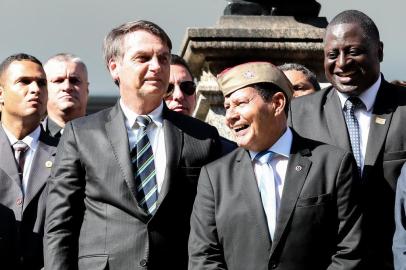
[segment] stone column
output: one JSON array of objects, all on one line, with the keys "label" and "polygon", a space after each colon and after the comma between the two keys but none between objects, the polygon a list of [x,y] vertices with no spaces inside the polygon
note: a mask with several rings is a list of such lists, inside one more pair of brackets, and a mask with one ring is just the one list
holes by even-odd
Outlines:
[{"label": "stone column", "polygon": [[222,135],[228,138],[233,139],[224,124],[224,117],[223,98],[215,78],[225,68],[249,61],[269,61],[276,65],[291,62],[303,64],[314,72],[320,82],[325,82],[323,66],[323,38],[327,22],[326,18],[316,17],[301,18],[290,16],[250,16],[226,15],[221,17],[216,26],[205,28],[188,28],[181,49],[181,55],[190,66],[193,74],[198,80],[198,101],[194,116],[217,127]]}]

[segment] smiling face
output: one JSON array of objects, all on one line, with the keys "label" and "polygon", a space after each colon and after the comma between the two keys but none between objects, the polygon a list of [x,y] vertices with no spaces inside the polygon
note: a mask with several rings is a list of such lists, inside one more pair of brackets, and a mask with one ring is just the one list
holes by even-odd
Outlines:
[{"label": "smiling face", "polygon": [[324,57],[324,66],[327,80],[339,91],[351,95],[358,95],[370,87],[378,78],[380,74],[380,63],[383,58],[383,44],[380,42],[374,42],[366,37],[366,33],[358,24],[352,23],[347,23],[330,26],[327,31],[325,39]]},{"label": "smiling face", "polygon": [[143,104],[134,109],[140,113],[148,113],[157,107],[162,101],[168,86],[170,67],[170,51],[166,44],[157,36],[143,30],[139,30],[126,34],[123,40],[123,56],[118,59],[112,59],[109,63],[109,69],[113,79],[119,82],[120,93],[124,103],[130,106],[135,100],[141,104]]},{"label": "smiling face", "polygon": [[170,110],[176,111],[188,115],[192,115],[196,105],[196,93],[191,94],[193,95],[188,95],[180,89],[180,83],[187,81],[193,81],[192,77],[184,66],[178,65],[170,65],[170,78],[169,82],[174,85],[174,89],[172,94],[165,99],[166,104]]},{"label": "smiling face", "polygon": [[47,75],[49,96],[48,103],[48,114],[64,114],[71,115],[75,117],[85,116],[88,97],[88,83],[87,72],[82,64],[71,61],[51,61],[44,66]]},{"label": "smiling face", "polygon": [[276,142],[286,129],[286,116],[284,112],[284,107],[286,103],[286,99],[282,92],[275,93],[271,99],[266,102],[254,87],[249,86],[238,90],[225,97],[224,105],[226,110],[226,124],[232,131],[239,146],[252,151],[261,151],[269,148]]},{"label": "smiling face", "polygon": [[293,95],[293,97],[296,97],[310,94],[315,92],[316,91],[313,85],[308,78],[303,72],[296,70],[285,70],[287,71],[283,71],[286,76],[292,84],[293,90],[294,90]]},{"label": "smiling face", "polygon": [[10,64],[0,79],[0,97],[3,104],[2,113],[2,117],[9,120],[9,121],[25,119],[29,119],[34,122],[39,122],[44,115],[46,110],[47,94],[47,89],[46,76],[42,66],[31,61],[25,60],[20,61],[15,61]]}]

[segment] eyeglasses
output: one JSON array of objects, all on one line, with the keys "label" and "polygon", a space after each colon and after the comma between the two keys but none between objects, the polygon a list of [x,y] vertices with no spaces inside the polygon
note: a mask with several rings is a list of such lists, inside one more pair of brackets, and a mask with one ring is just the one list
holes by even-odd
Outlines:
[{"label": "eyeglasses", "polygon": [[[193,95],[195,93],[196,89],[196,84],[192,81],[184,81],[179,84],[179,86],[180,90],[185,94],[189,96]],[[174,91],[175,87],[176,86],[172,83],[171,82],[168,86],[167,92],[166,93],[166,97],[168,97],[172,95]]]}]

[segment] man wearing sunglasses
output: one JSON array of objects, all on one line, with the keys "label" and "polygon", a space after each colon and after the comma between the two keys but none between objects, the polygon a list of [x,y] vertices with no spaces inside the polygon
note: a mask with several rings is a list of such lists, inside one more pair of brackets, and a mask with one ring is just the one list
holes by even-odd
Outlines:
[{"label": "man wearing sunglasses", "polygon": [[173,54],[171,55],[170,74],[169,84],[166,95],[165,100],[167,106],[170,110],[182,113],[190,116],[193,114],[196,104],[196,85],[193,80],[193,76],[187,64],[184,59],[177,55]]}]

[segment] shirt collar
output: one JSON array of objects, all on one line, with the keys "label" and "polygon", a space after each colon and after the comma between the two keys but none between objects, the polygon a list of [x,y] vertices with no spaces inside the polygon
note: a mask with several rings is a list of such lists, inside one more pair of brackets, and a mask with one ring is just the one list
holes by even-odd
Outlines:
[{"label": "shirt collar", "polygon": [[[22,141],[27,144],[30,148],[31,149],[35,151],[38,145],[41,131],[41,127],[39,125],[36,129],[26,136],[20,141]],[[18,139],[3,125],[2,126],[10,142],[11,147],[16,141],[17,143]]]},{"label": "shirt collar", "polygon": [[53,121],[48,115],[46,123],[50,134],[54,137],[59,133],[62,134],[62,127],[61,127],[54,121]]},{"label": "shirt collar", "polygon": [[[283,135],[268,149],[267,150],[275,153],[279,155],[284,157],[289,158],[292,143],[293,139],[293,135],[292,132],[288,126],[287,128]],[[259,152],[251,151],[252,150],[249,151],[251,158],[252,161]]]},{"label": "shirt collar", "polygon": [[[138,123],[136,126],[136,118],[140,115],[134,112],[126,106],[122,100],[121,98],[120,100],[120,105],[122,110],[125,117],[126,123],[127,128],[138,127]],[[160,104],[158,107],[148,114],[149,115],[156,126],[161,127],[163,124],[163,119],[162,115],[163,109],[163,102],[162,100]]]},{"label": "shirt collar", "polygon": [[[382,79],[381,80],[381,75],[380,75],[375,83],[369,88],[358,96],[364,104],[366,106],[366,110],[368,111],[372,110],[376,97],[378,91],[380,87]],[[339,97],[342,109],[344,108],[344,105],[349,96],[349,95],[337,91],[338,97]]]}]

